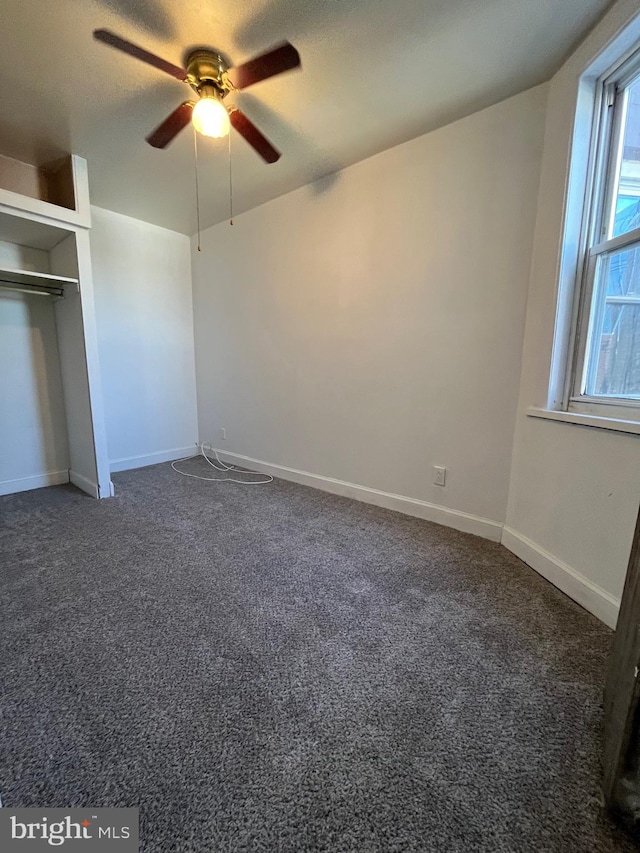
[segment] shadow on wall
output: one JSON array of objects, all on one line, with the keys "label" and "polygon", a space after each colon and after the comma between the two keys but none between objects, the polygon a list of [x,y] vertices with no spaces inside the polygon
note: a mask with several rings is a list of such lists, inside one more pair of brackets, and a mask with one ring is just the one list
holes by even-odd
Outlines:
[{"label": "shadow on wall", "polygon": [[128,0],[98,0],[102,5],[136,25],[159,37],[167,39],[176,38],[177,34],[175,26],[165,9],[155,0],[136,0],[132,2]]},{"label": "shadow on wall", "polygon": [[272,141],[275,146],[286,156],[287,151],[296,151],[296,156],[304,165],[305,169],[311,169],[311,180],[305,178],[304,183],[309,184],[308,188],[315,196],[329,191],[339,179],[339,167],[290,123],[284,120],[280,114],[270,108],[259,98],[245,92],[238,94],[237,101],[238,105],[247,115]]},{"label": "shadow on wall", "polygon": [[330,191],[340,180],[340,172],[334,171],[316,179],[306,187],[312,195],[319,196]]}]

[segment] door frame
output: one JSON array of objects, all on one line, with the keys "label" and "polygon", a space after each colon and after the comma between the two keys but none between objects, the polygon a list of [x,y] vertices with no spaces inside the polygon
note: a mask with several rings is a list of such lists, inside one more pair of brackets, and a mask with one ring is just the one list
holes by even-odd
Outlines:
[{"label": "door frame", "polygon": [[604,699],[603,793],[606,805],[616,818],[629,829],[635,828],[638,817],[638,795],[640,791],[640,777],[638,763],[640,751],[632,748],[638,736],[640,721],[638,710],[640,702],[640,516],[639,510],[610,660]]}]

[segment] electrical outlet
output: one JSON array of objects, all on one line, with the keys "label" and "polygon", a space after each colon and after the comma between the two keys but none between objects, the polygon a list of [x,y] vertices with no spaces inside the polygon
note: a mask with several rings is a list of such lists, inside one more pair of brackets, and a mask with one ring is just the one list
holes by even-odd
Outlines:
[{"label": "electrical outlet", "polygon": [[440,486],[445,486],[446,480],[446,467],[434,466],[433,469],[433,484]]},{"label": "electrical outlet", "polygon": [[224,428],[220,428],[219,431],[219,435],[222,440],[226,440],[226,429]]}]

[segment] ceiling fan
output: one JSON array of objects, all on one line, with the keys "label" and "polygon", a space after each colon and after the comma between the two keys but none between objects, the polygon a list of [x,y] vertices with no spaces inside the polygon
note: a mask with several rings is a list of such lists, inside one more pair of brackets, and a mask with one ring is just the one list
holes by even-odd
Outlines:
[{"label": "ceiling fan", "polygon": [[267,163],[276,162],[281,155],[243,112],[233,106],[228,107],[222,102],[230,92],[239,91],[268,78],[300,66],[300,58],[297,51],[288,41],[236,67],[230,67],[220,55],[211,49],[195,49],[186,57],[186,69],[172,64],[105,29],[96,29],[93,34],[95,39],[138,59],[190,85],[199,97],[197,101],[186,101],[176,108],[145,140],[155,148],[165,148],[191,120],[198,132],[208,136],[223,137],[229,132],[229,125],[233,126]]}]

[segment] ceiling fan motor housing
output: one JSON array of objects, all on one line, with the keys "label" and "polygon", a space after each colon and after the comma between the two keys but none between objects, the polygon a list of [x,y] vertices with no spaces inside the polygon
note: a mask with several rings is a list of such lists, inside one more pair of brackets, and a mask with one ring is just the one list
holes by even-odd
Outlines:
[{"label": "ceiling fan motor housing", "polygon": [[210,50],[198,49],[189,54],[187,58],[187,69],[189,85],[199,94],[212,94],[211,89],[214,89],[218,97],[223,97],[230,91],[230,86],[226,78],[226,73],[229,67],[228,63],[218,54]]}]

